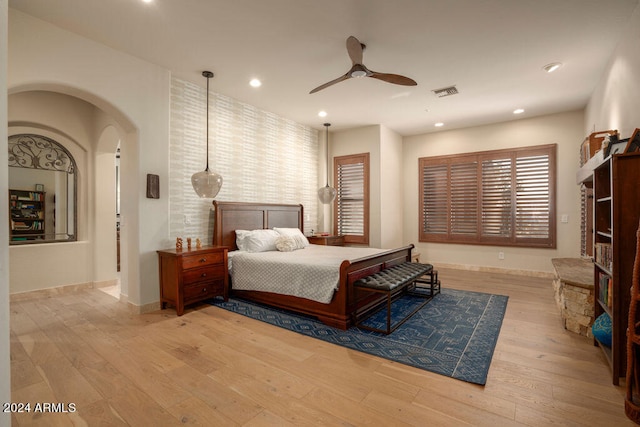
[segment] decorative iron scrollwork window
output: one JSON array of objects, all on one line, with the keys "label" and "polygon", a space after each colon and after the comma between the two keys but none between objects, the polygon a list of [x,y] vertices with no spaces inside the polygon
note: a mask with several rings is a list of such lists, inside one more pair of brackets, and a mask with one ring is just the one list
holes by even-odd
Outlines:
[{"label": "decorative iron scrollwork window", "polygon": [[[10,244],[38,243],[60,241],[76,241],[77,214],[76,191],[77,187],[76,162],[70,152],[61,144],[50,138],[41,135],[31,134],[19,134],[8,137],[8,166],[15,168],[31,169],[39,171],[38,175],[34,174],[31,182],[23,177],[17,190],[25,190],[40,189],[43,180],[51,183],[47,189],[49,199],[47,203],[46,214],[50,217],[50,221],[43,221],[46,225],[44,236],[37,239],[21,238],[11,239]],[[12,182],[10,169],[10,183]]]}]

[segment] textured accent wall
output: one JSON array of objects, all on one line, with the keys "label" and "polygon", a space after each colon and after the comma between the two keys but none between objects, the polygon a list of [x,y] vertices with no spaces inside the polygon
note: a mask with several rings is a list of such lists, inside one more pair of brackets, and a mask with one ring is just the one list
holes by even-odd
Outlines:
[{"label": "textured accent wall", "polygon": [[[223,176],[223,186],[215,200],[247,202],[303,204],[305,215],[304,227],[306,232],[316,228],[318,204],[316,193],[318,185],[318,131],[220,94],[209,92],[209,167]],[[199,237],[205,245],[211,243],[213,229],[211,200],[198,198],[191,185],[191,174],[205,169],[206,147],[206,89],[173,77],[171,93],[171,126],[169,188],[170,218],[170,239],[177,237]]]}]

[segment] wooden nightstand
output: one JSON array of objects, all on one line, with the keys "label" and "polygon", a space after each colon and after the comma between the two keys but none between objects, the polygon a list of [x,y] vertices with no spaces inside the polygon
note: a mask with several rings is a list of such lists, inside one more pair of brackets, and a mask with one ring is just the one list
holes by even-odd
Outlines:
[{"label": "wooden nightstand", "polygon": [[190,304],[218,296],[223,296],[226,302],[228,299],[229,289],[227,247],[208,246],[197,249],[178,251],[174,249],[157,251],[159,259],[160,295],[161,309],[165,308],[167,303],[174,305],[179,317],[184,313],[184,306]]},{"label": "wooden nightstand", "polygon": [[307,238],[311,244],[323,245],[334,246],[344,246],[345,242],[344,236],[311,236]]}]

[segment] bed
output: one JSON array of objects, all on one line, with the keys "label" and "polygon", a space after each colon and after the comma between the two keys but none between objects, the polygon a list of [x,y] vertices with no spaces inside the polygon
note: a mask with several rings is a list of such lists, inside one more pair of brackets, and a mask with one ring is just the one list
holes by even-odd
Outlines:
[{"label": "bed", "polygon": [[[327,325],[345,330],[353,324],[356,311],[361,313],[373,308],[384,300],[379,294],[354,289],[353,283],[361,278],[406,261],[411,261],[411,252],[414,246],[408,245],[397,249],[387,250],[361,258],[342,261],[339,267],[339,281],[337,289],[328,303],[323,303],[305,298],[271,292],[234,289],[231,279],[231,295],[243,299],[315,317]],[[248,230],[280,228],[298,228],[303,231],[303,205],[271,204],[214,201],[214,218],[213,245],[228,246],[229,251],[237,250],[235,230]]]}]

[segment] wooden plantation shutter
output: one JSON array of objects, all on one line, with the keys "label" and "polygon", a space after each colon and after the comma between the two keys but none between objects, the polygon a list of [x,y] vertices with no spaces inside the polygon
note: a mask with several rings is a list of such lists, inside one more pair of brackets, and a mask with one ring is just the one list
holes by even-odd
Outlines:
[{"label": "wooden plantation shutter", "polygon": [[462,162],[458,163],[454,161],[450,166],[450,234],[460,236],[461,240],[467,237],[473,237],[477,234],[478,224],[478,196],[476,191],[478,178],[477,173],[477,162],[471,162],[466,163]]},{"label": "wooden plantation shutter", "polygon": [[552,211],[548,201],[552,193],[552,187],[550,179],[551,162],[548,156],[541,153],[518,157],[516,161],[516,206],[515,227],[516,239],[531,241],[546,239],[550,238]]},{"label": "wooden plantation shutter", "polygon": [[534,147],[419,159],[420,179],[420,241],[437,242],[504,245],[538,247],[555,247],[555,145]]},{"label": "wooden plantation shutter", "polygon": [[421,229],[421,235],[429,235],[433,239],[437,239],[437,236],[446,236],[448,233],[448,201],[446,196],[448,193],[448,166],[445,164],[436,164],[425,165],[421,165],[422,177],[421,181],[422,185],[421,204],[422,209],[421,216],[422,220]]},{"label": "wooden plantation shutter", "polygon": [[482,226],[481,231],[481,240],[501,242],[511,237],[512,229],[512,167],[512,156],[505,156],[504,154],[494,158],[490,155],[481,162],[482,167],[481,172],[481,186],[480,190],[482,206],[481,204],[482,215],[481,222]]},{"label": "wooden plantation shutter", "polygon": [[369,244],[369,153],[353,155],[334,157],[334,180],[337,192],[334,213],[334,235],[345,235],[345,243]]}]

